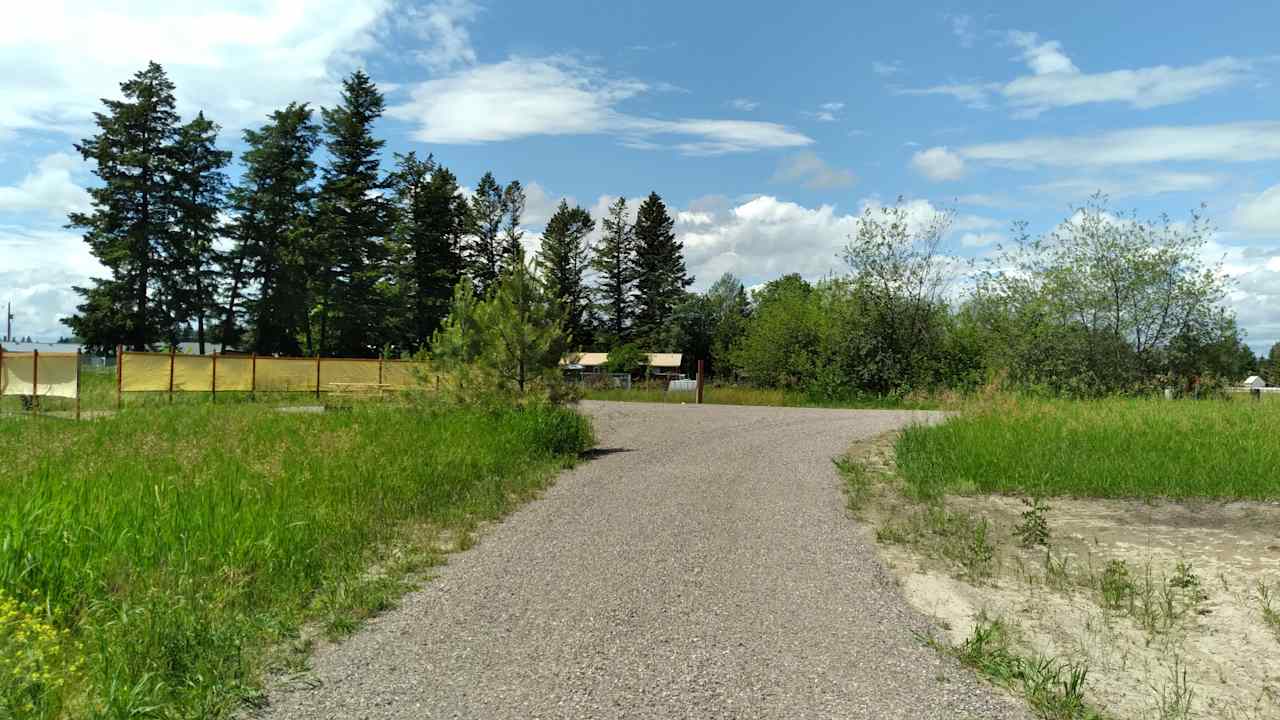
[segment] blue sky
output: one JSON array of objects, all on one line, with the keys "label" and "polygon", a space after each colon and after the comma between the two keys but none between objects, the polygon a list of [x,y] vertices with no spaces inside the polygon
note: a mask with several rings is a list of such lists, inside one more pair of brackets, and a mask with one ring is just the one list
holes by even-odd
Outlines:
[{"label": "blue sky", "polygon": [[1048,231],[1096,189],[1108,192],[1115,208],[1182,217],[1203,202],[1217,230],[1205,254],[1233,278],[1232,305],[1259,351],[1280,338],[1280,101],[1274,83],[1280,70],[1274,39],[1280,9],[1259,3],[1115,3],[541,2],[366,0],[287,0],[214,3],[70,1],[20,4],[1,29],[0,118],[0,301],[13,299],[18,332],[53,339],[77,300],[68,288],[100,270],[77,236],[61,227],[67,210],[83,207],[91,176],[70,145],[91,131],[91,114],[129,75],[154,59],[170,70],[186,117],[199,109],[224,126],[223,146],[239,153],[239,132],[291,100],[332,104],[342,75],[363,66],[386,90],[389,111],[379,130],[390,151],[433,153],[470,186],[486,170],[529,187],[528,243],[562,196],[598,212],[616,196],[636,198],[656,189],[674,210],[698,289],[730,270],[752,285],[794,270],[814,278],[839,267],[838,253],[862,208],[903,196],[920,215],[950,206],[958,214],[947,252],[964,258],[988,253],[1018,219]]}]

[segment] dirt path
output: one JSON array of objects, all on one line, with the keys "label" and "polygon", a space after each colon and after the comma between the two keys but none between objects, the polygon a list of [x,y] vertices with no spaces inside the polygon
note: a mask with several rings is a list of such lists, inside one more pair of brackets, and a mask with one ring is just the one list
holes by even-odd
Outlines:
[{"label": "dirt path", "polygon": [[912,636],[928,626],[905,602],[846,512],[840,484],[831,462],[852,440],[936,417],[929,413],[601,403],[583,403],[595,421],[601,449],[597,458],[562,476],[551,490],[484,536],[476,548],[453,556],[441,575],[348,641],[319,652],[310,679],[274,693],[263,716],[282,718],[972,718],[1022,717],[1021,709]]}]

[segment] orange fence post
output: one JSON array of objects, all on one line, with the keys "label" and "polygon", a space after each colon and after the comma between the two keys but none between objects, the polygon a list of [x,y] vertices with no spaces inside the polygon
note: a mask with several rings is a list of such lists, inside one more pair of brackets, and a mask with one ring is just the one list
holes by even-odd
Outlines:
[{"label": "orange fence post", "polygon": [[218,355],[215,351],[212,356],[211,387],[211,402],[216,402],[216,382],[217,360]]},{"label": "orange fence post", "polygon": [[251,399],[256,399],[256,358],[257,360],[256,352],[251,354]]},{"label": "orange fence post", "polygon": [[122,360],[123,358],[122,345],[118,344],[116,348],[117,370],[117,412],[122,408]]},{"label": "orange fence post", "polygon": [[321,357],[317,352],[316,359],[316,375],[315,396],[318,401],[320,397],[321,360]]},{"label": "orange fence post", "polygon": [[38,397],[38,349],[33,349],[33,357],[32,406],[33,412],[37,415],[39,410]]},{"label": "orange fence post", "polygon": [[171,405],[173,398],[174,370],[176,348],[171,345],[169,374],[168,395],[168,400]]},{"label": "orange fence post", "polygon": [[0,345],[0,400],[3,400],[3,392],[5,384],[4,365],[4,349],[2,345]]},{"label": "orange fence post", "polygon": [[81,374],[81,353],[80,348],[77,348],[76,357],[76,387],[75,410],[75,419],[78,421],[80,417]]}]

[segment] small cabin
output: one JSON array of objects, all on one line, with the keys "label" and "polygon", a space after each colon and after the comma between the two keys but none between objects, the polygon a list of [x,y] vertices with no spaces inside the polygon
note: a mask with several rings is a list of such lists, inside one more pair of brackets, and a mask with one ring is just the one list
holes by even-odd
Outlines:
[{"label": "small cabin", "polygon": [[1257,375],[1250,375],[1242,384],[1242,386],[1251,389],[1262,389],[1267,387],[1266,381]]}]

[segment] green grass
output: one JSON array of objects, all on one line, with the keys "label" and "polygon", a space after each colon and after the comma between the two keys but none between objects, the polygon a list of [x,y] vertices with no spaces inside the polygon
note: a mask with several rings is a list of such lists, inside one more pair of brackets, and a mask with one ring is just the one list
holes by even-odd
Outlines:
[{"label": "green grass", "polygon": [[1092,401],[1043,400],[1006,397],[973,406],[940,426],[908,428],[897,444],[897,463],[910,488],[922,498],[945,494],[1003,493],[1040,497],[1064,496],[1122,498],[1219,499],[1280,500],[1280,403],[1246,400],[1167,401],[1155,399],[1112,399]]},{"label": "green grass", "polygon": [[[904,398],[869,396],[839,400],[814,400],[804,393],[784,389],[726,385],[709,385],[704,388],[704,403],[711,404],[764,406],[888,409],[932,409],[939,406],[940,401],[932,398]],[[588,389],[584,395],[585,399],[615,401],[670,403],[694,403],[694,392],[669,392],[660,388],[636,388],[631,389]]]},{"label": "green grass", "polygon": [[306,627],[336,635],[351,631],[366,615],[388,607],[405,588],[403,580],[430,563],[442,534],[465,546],[475,521],[499,516],[536,491],[591,442],[587,420],[566,410],[533,407],[517,410],[369,407],[311,415],[287,414],[256,404],[218,403],[127,410],[116,417],[78,423],[51,417],[0,417],[0,717],[223,717],[257,697],[265,670],[298,666],[307,650]]}]

